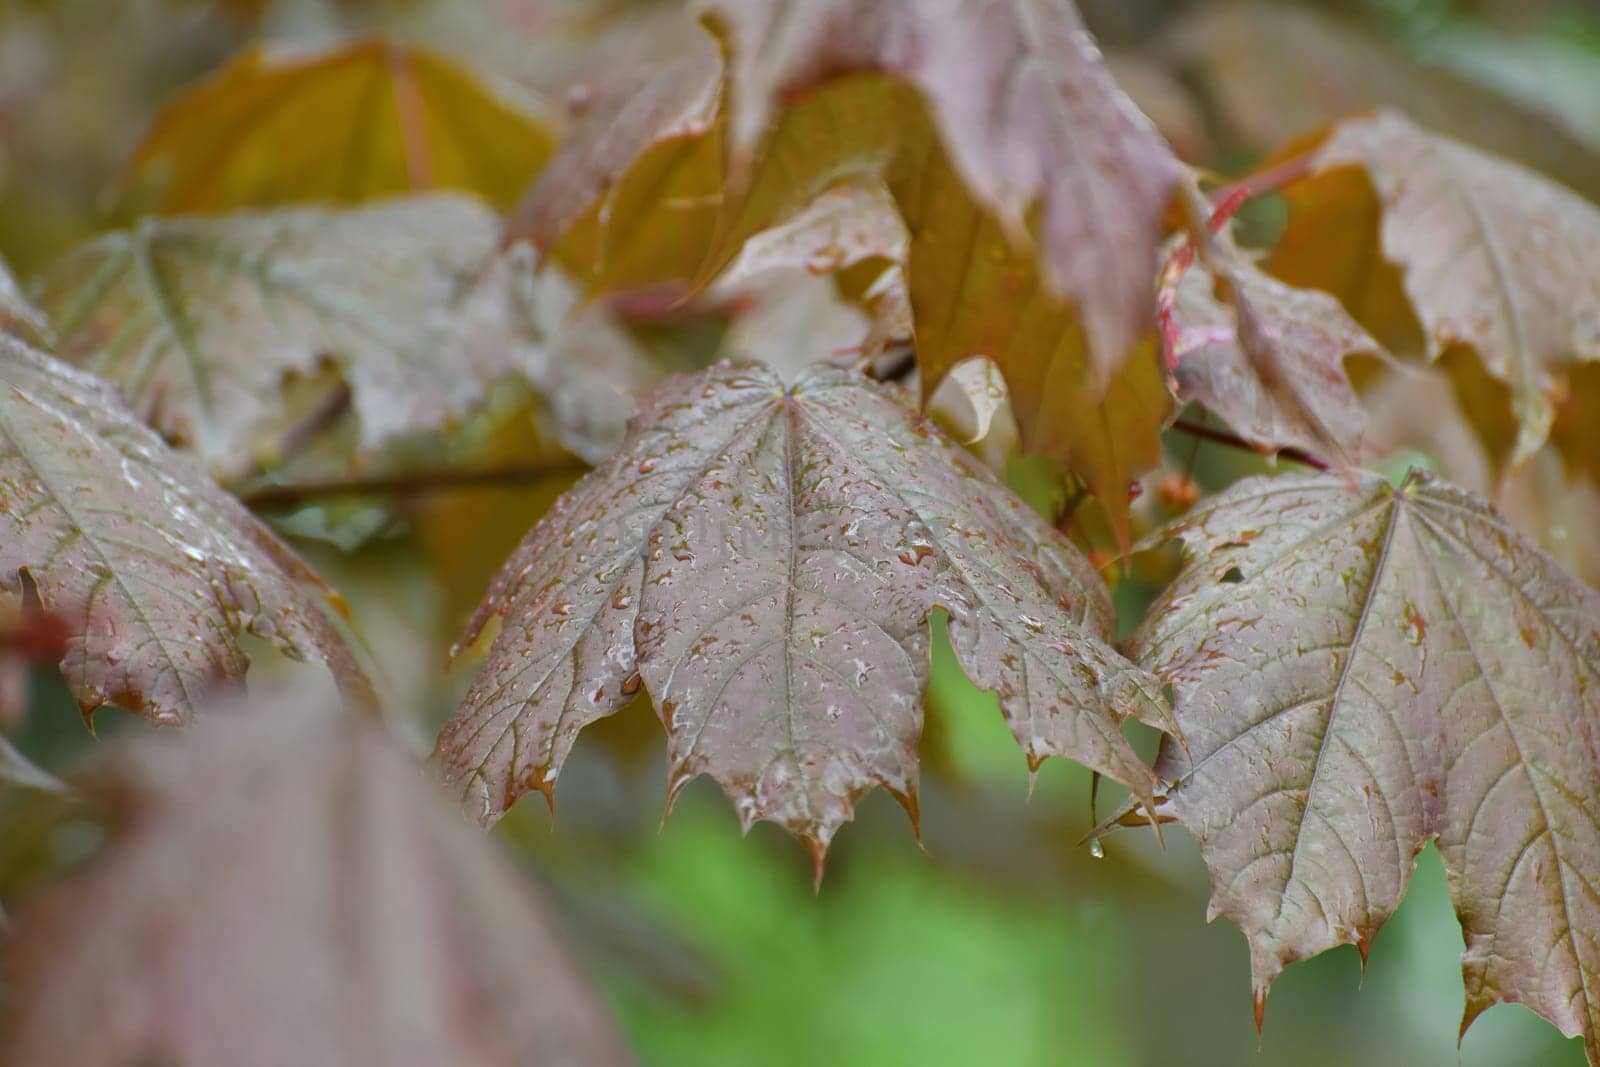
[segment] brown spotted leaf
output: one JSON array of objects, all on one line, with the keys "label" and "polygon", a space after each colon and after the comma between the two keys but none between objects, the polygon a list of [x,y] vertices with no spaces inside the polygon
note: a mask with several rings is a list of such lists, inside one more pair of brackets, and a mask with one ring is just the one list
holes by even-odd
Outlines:
[{"label": "brown spotted leaf", "polygon": [[[1493,378],[1509,387],[1510,411],[1519,427],[1512,462],[1526,460],[1547,438],[1567,375],[1574,367],[1600,358],[1600,209],[1565,188],[1522,167],[1423,130],[1395,112],[1384,112],[1338,125],[1314,153],[1312,176],[1288,187],[1290,222],[1272,267],[1289,281],[1334,291],[1381,338],[1384,333],[1362,315],[1369,289],[1383,276],[1373,265],[1385,259],[1399,267],[1405,296],[1422,330],[1426,354],[1435,360],[1457,345],[1472,349]],[[1369,233],[1362,200],[1344,191],[1352,167],[1366,175],[1382,215],[1376,236],[1382,248],[1349,246]],[[1329,255],[1330,242],[1356,255]]]},{"label": "brown spotted leaf", "polygon": [[370,700],[368,684],[324,612],[325,588],[299,559],[235,500],[133,418],[110,387],[10,337],[0,337],[0,598],[23,597],[24,574],[36,589],[41,608],[69,628],[61,670],[86,714],[107,703],[135,710],[158,723],[186,721],[212,689],[241,680],[249,663],[239,639],[245,633],[270,641],[292,657],[325,662],[352,697]]},{"label": "brown spotted leaf", "polygon": [[442,194],[344,210],[294,209],[211,218],[148,219],[133,229],[100,237],[69,254],[46,271],[37,290],[41,307],[55,319],[64,357],[118,384],[129,405],[168,440],[183,444],[221,472],[271,458],[302,419],[285,385],[293,377],[312,379],[326,363],[349,385],[364,447],[370,449],[397,435],[442,427],[478,401],[489,382],[513,370],[513,345],[460,345],[464,325],[452,311],[458,289],[493,246],[498,220],[472,199]]},{"label": "brown spotted leaf", "polygon": [[577,732],[618,709],[642,686],[652,696],[667,732],[673,793],[701,773],[722,784],[745,822],[772,819],[804,838],[819,857],[862,793],[882,784],[914,810],[930,611],[946,610],[956,654],[974,683],[994,691],[1030,762],[1064,754],[1144,793],[1149,775],[1117,729],[1128,714],[1162,724],[1166,715],[1158,690],[1109,646],[1113,620],[1108,594],[1081,554],[1000,485],[988,471],[887,389],[846,371],[818,366],[789,387],[767,367],[720,365],[702,374],[672,379],[647,402],[622,449],[559,501],[506,563],[469,630],[473,638],[493,619],[502,629],[435,753],[447,778],[482,819],[493,821],[527,790],[550,791]]},{"label": "brown spotted leaf", "polygon": [[1582,585],[1496,515],[1482,499],[1415,471],[1397,488],[1371,473],[1248,479],[1200,506],[1175,530],[1186,550],[1185,566],[1134,639],[1139,662],[1173,687],[1187,751],[1165,744],[1156,773],[1172,784],[1162,804],[1197,836],[1213,877],[1212,909],[1236,921],[1249,938],[1258,1003],[1283,965],[1348,942],[1365,950],[1402,898],[1419,849],[1436,837],[1465,936],[1466,1024],[1496,1001],[1519,1001],[1600,1051],[1600,947],[1590,935],[1600,919],[1600,692],[1600,595]]},{"label": "brown spotted leaf", "polygon": [[1181,402],[1197,402],[1224,419],[1239,436],[1266,453],[1294,447],[1337,461],[1358,460],[1367,417],[1343,366],[1347,356],[1382,352],[1381,346],[1327,293],[1290,286],[1268,275],[1235,250],[1224,262],[1226,300],[1216,296],[1213,274],[1196,264],[1179,283],[1173,309],[1175,377]]},{"label": "brown spotted leaf", "polygon": [[296,202],[354,203],[403,193],[450,189],[474,192],[502,208],[511,205],[555,149],[552,117],[513,86],[491,80],[429,50],[368,37],[321,51],[294,53],[253,46],[204,83],[175,100],[162,113],[136,151],[126,179],[136,204],[151,196],[160,213],[213,213]]},{"label": "brown spotted leaf", "polygon": [[5,1064],[105,1065],[156,1062],[361,1065],[620,1065],[628,1060],[598,998],[578,974],[547,914],[513,868],[438,795],[409,755],[370,718],[338,714],[312,697],[212,716],[184,737],[134,745],[84,784],[85,794],[102,805],[112,829],[110,846],[82,870],[25,907],[5,955],[9,989]]}]

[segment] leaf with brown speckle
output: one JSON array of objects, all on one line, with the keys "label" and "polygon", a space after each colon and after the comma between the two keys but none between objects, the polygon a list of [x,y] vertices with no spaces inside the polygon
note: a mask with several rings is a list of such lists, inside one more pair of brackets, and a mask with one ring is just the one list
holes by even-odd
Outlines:
[{"label": "leaf with brown speckle", "polygon": [[1214,295],[1215,279],[1205,267],[1193,266],[1178,285],[1173,311],[1176,344],[1174,373],[1180,401],[1198,402],[1226,421],[1240,437],[1267,453],[1295,446],[1339,463],[1359,460],[1367,417],[1344,368],[1344,360],[1357,354],[1381,354],[1382,348],[1328,293],[1290,286],[1261,271],[1225,239],[1219,245],[1227,254],[1223,263],[1225,300]]},{"label": "leaf with brown speckle", "polygon": [[672,379],[647,402],[621,450],[559,501],[507,562],[469,630],[472,640],[492,618],[502,626],[486,660],[435,750],[446,777],[483,819],[493,821],[529,789],[549,792],[579,730],[620,708],[642,686],[653,697],[668,735],[672,793],[701,773],[722,784],[746,823],[773,819],[805,839],[819,858],[861,794],[881,784],[915,812],[922,693],[928,678],[928,614],[946,610],[955,653],[976,685],[993,690],[1031,763],[1065,754],[1145,794],[1149,775],[1117,728],[1126,715],[1168,723],[1159,690],[1109,645],[1114,623],[1106,590],[1081,553],[1003,488],[984,467],[886,389],[846,371],[817,367],[788,388],[769,368],[721,365],[699,375]]},{"label": "leaf with brown speckle", "polygon": [[241,680],[249,663],[238,638],[245,633],[270,641],[291,656],[324,661],[352,698],[371,700],[370,686],[325,613],[325,588],[298,558],[234,499],[132,417],[109,386],[11,337],[0,337],[0,595],[21,597],[24,574],[35,586],[41,606],[69,629],[61,669],[86,715],[105,703],[127,707],[158,723],[186,721],[212,690]]},{"label": "leaf with brown speckle", "polygon": [[1159,803],[1196,835],[1212,874],[1212,909],[1238,922],[1250,943],[1258,1007],[1282,966],[1346,942],[1366,949],[1405,891],[1418,850],[1436,837],[1465,934],[1466,1024],[1497,1001],[1519,1001],[1600,1052],[1600,948],[1590,935],[1600,920],[1600,738],[1600,596],[1576,580],[1473,495],[1415,471],[1397,488],[1371,473],[1248,479],[1201,505],[1176,529],[1187,563],[1134,640],[1139,661],[1173,688],[1187,751],[1165,743],[1156,771],[1171,787]]}]

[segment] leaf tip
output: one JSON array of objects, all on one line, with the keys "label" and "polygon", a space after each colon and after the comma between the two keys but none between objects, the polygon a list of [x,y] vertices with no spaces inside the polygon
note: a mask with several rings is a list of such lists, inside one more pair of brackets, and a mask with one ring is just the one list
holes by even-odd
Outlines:
[{"label": "leaf tip", "polygon": [[552,826],[557,822],[557,811],[555,793],[556,779],[554,774],[547,773],[537,775],[537,779],[532,785],[534,790],[541,794],[545,801]]},{"label": "leaf tip", "polygon": [[1368,966],[1369,955],[1376,931],[1364,928],[1357,931],[1354,943],[1358,951],[1360,959],[1360,973],[1358,983],[1358,988],[1363,988]]},{"label": "leaf tip", "polygon": [[923,842],[922,829],[920,819],[920,801],[916,785],[913,784],[904,790],[890,788],[889,791],[905,812],[911,824],[917,845],[925,854],[927,850]]},{"label": "leaf tip", "polygon": [[825,873],[827,857],[829,848],[828,842],[820,836],[807,832],[802,839],[812,858],[813,872],[813,890],[814,896],[820,896],[821,887]]},{"label": "leaf tip", "polygon": [[[683,762],[674,765],[669,772],[667,786],[658,831],[664,829],[667,821],[682,790],[696,777],[696,772]],[[752,821],[745,819],[741,812],[741,834],[748,834]]]}]

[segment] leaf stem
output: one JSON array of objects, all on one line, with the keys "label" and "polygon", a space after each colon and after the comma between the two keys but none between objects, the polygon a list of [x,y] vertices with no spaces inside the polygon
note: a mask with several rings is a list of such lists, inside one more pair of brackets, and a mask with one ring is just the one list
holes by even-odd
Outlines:
[{"label": "leaf stem", "polygon": [[1244,202],[1264,193],[1276,191],[1311,174],[1317,145],[1284,159],[1273,165],[1246,175],[1211,192],[1210,198],[1217,212],[1231,217]]},{"label": "leaf stem", "polygon": [[589,469],[580,460],[565,457],[557,460],[486,468],[451,468],[411,471],[394,474],[283,484],[270,484],[238,492],[239,500],[253,509],[288,507],[324,497],[388,495],[414,496],[439,491],[484,488],[488,489],[535,483],[554,476],[581,473]]},{"label": "leaf stem", "polygon": [[1169,372],[1175,369],[1178,357],[1175,311],[1178,285],[1198,255],[1225,291],[1233,284],[1225,265],[1232,256],[1231,248],[1217,241],[1216,236],[1226,227],[1243,204],[1261,194],[1273,191],[1309,175],[1314,161],[1314,150],[1306,150],[1264,169],[1217,188],[1208,196],[1202,195],[1196,185],[1187,182],[1181,191],[1180,201],[1188,226],[1189,234],[1172,252],[1158,278],[1157,311],[1164,358]]},{"label": "leaf stem", "polygon": [[234,486],[263,475],[275,457],[290,456],[307,447],[351,409],[353,394],[348,384],[340,380],[299,422],[288,427],[271,449],[250,457],[236,468],[223,474],[221,478],[225,486]]},{"label": "leaf stem", "polygon": [[[1180,418],[1171,427],[1194,437],[1229,447],[1261,454],[1260,450],[1231,432]],[[1330,465],[1324,460],[1306,451],[1292,447],[1285,447],[1276,451],[1279,457],[1322,471],[1330,470]]]}]

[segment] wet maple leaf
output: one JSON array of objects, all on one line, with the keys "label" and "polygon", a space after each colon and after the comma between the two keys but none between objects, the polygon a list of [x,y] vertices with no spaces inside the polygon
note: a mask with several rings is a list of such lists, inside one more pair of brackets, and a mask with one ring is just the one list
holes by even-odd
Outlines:
[{"label": "wet maple leaf", "polygon": [[1399,902],[1422,846],[1437,839],[1465,935],[1466,1025],[1496,1001],[1521,1002],[1600,1052],[1600,950],[1589,934],[1600,922],[1600,799],[1600,598],[1505,523],[1480,498],[1416,471],[1397,488],[1376,475],[1351,473],[1249,479],[1199,505],[1175,531],[1187,550],[1184,569],[1155,605],[1134,642],[1138,661],[1173,687],[1187,751],[1165,743],[1156,772],[1171,785],[1159,804],[1195,833],[1212,874],[1212,909],[1236,921],[1249,938],[1258,1008],[1283,965],[1350,942],[1363,952]]},{"label": "wet maple leaf", "polygon": [[185,1063],[453,1064],[612,1065],[629,1061],[602,1005],[570,960],[548,915],[513,868],[433,790],[412,760],[373,718],[343,714],[304,693],[209,718],[183,737],[128,746],[82,783],[85,796],[105,808],[112,831],[108,849],[22,913],[4,956],[14,995],[9,1002],[6,1063],[119,1064],[164,1059]]},{"label": "wet maple leaf", "polygon": [[242,679],[249,662],[238,640],[245,633],[270,641],[294,658],[312,657],[326,663],[353,699],[371,700],[370,686],[325,613],[326,589],[297,557],[235,500],[133,418],[109,386],[9,336],[0,336],[0,595],[22,597],[24,576],[35,586],[41,609],[68,628],[62,671],[86,716],[105,703],[124,706],[158,723],[186,721],[211,690]]},{"label": "wet maple leaf", "polygon": [[994,691],[1031,765],[1050,755],[1068,755],[1145,795],[1150,777],[1118,729],[1126,715],[1169,726],[1159,690],[1109,645],[1114,623],[1108,594],[1082,555],[995,480],[985,468],[887,390],[847,371],[818,367],[788,386],[767,367],[721,365],[699,375],[672,379],[645,404],[621,450],[559,501],[506,563],[468,631],[469,642],[493,619],[502,627],[461,706],[442,732],[435,752],[445,776],[479,817],[492,822],[529,789],[549,793],[579,730],[618,709],[642,687],[652,696],[668,735],[672,795],[697,774],[709,774],[723,786],[745,822],[775,820],[804,839],[819,858],[861,794],[882,784],[915,813],[922,694],[928,678],[929,612],[946,610],[955,653],[975,684]]},{"label": "wet maple leaf", "polygon": [[[1575,367],[1600,360],[1600,300],[1596,299],[1595,278],[1600,276],[1600,209],[1558,184],[1524,168],[1424,130],[1395,112],[1340,123],[1314,151],[1311,176],[1286,187],[1290,223],[1272,260],[1273,272],[1294,283],[1334,291],[1374,334],[1388,341],[1378,322],[1369,321],[1364,308],[1392,308],[1395,301],[1371,293],[1388,278],[1372,266],[1384,258],[1398,267],[1405,299],[1420,326],[1426,355],[1435,360],[1458,345],[1474,351],[1491,377],[1509,387],[1509,406],[1519,428],[1511,459],[1515,465],[1534,453],[1548,436],[1568,373]],[[1365,198],[1346,189],[1353,169],[1369,179],[1371,193]],[[1366,224],[1373,195],[1379,216],[1376,232]]]},{"label": "wet maple leaf", "polygon": [[323,50],[299,53],[258,46],[246,50],[215,75],[168,105],[134,153],[126,178],[126,195],[136,202],[151,195],[162,213],[219,212],[305,201],[351,203],[404,193],[453,188],[473,192],[502,207],[509,206],[554,151],[554,119],[516,87],[490,79],[432,51],[371,37]]},{"label": "wet maple leaf", "polygon": [[1224,419],[1240,437],[1266,453],[1294,447],[1339,463],[1359,459],[1367,416],[1343,366],[1346,357],[1380,353],[1384,350],[1329,293],[1292,287],[1261,271],[1230,243],[1222,243],[1225,300],[1214,294],[1215,278],[1208,268],[1195,265],[1178,285],[1172,310],[1174,375],[1180,401],[1196,401]]},{"label": "wet maple leaf", "polygon": [[275,458],[305,416],[292,402],[286,384],[291,377],[312,378],[327,363],[349,386],[365,450],[398,435],[442,428],[480,400],[489,383],[520,368],[510,338],[467,346],[468,326],[452,301],[493,246],[498,219],[470,198],[441,193],[348,210],[288,209],[211,218],[147,219],[135,228],[94,239],[46,269],[36,290],[41,307],[55,319],[64,357],[116,383],[132,408],[169,440],[187,446],[222,473]]}]

